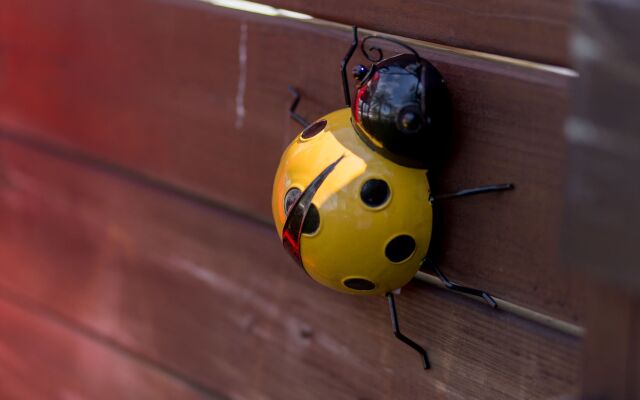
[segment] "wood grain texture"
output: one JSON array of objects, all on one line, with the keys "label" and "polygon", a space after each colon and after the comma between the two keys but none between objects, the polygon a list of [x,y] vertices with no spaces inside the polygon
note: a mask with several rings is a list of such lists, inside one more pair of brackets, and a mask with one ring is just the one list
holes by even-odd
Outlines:
[{"label": "wood grain texture", "polygon": [[294,0],[263,0],[267,4],[309,14],[315,17],[363,27],[374,30],[448,45],[559,65],[570,65],[567,45],[572,19],[572,2],[568,0],[552,1],[503,0],[475,1],[471,0],[431,1],[412,0],[399,2],[391,0],[332,0],[316,1]]},{"label": "wood grain texture", "polygon": [[[342,98],[337,65],[349,43],[349,34],[289,21],[224,10],[193,1],[170,2],[152,1],[77,2],[66,0],[61,3],[6,1],[0,19],[0,66],[0,125],[56,142],[204,196],[265,221],[271,220],[269,208],[272,178],[282,150],[299,129],[286,117],[290,98],[286,88],[290,83],[302,89],[301,112],[313,119],[341,106]],[[451,90],[454,105],[456,146],[445,170],[432,173],[433,188],[441,193],[488,183],[515,182],[515,192],[458,200],[442,205],[443,238],[432,247],[443,250],[439,261],[452,278],[485,289],[504,299],[575,322],[581,319],[579,290],[557,269],[557,241],[565,150],[561,129],[566,110],[566,78],[539,71],[425,49],[419,51],[443,72]]]},{"label": "wood grain texture", "polygon": [[403,331],[429,348],[433,366],[429,372],[422,370],[416,353],[392,338],[384,299],[343,295],[323,288],[309,280],[280,249],[275,232],[267,227],[96,171],[86,165],[68,162],[0,140],[0,260],[1,288],[16,291],[176,373],[188,376],[203,386],[234,399],[330,399],[437,398],[533,399],[575,393],[580,344],[577,340],[505,314],[468,299],[415,282],[405,288],[398,304]]},{"label": "wood grain texture", "polygon": [[[60,322],[26,308],[17,307],[3,298],[0,302],[0,393],[0,398],[8,400],[44,399],[105,399],[171,399],[200,400],[217,398],[193,389],[181,381],[143,362],[138,361],[125,353],[114,350],[80,334]],[[18,269],[24,265],[13,265]]]}]

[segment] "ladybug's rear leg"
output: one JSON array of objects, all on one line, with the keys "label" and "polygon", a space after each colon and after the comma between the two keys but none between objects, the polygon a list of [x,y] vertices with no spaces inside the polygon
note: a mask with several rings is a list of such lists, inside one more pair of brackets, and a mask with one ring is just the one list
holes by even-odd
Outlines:
[{"label": "ladybug's rear leg", "polygon": [[480,297],[484,299],[490,307],[497,308],[497,304],[491,295],[479,289],[463,286],[450,281],[444,274],[440,269],[436,263],[426,256],[423,260],[423,264],[427,265],[435,272],[438,277],[443,283],[447,289],[458,292],[463,293],[474,296]]},{"label": "ladybug's rear leg", "polygon": [[424,369],[430,369],[430,364],[429,360],[428,355],[425,349],[418,344],[401,333],[399,327],[395,303],[394,297],[393,293],[389,292],[386,295],[388,301],[392,325],[392,329],[395,337],[415,350],[420,354],[423,362]]},{"label": "ladybug's rear leg", "polygon": [[[427,257],[424,257],[422,264],[427,264],[435,272],[438,277],[448,289],[462,293],[483,298],[492,308],[496,308],[497,304],[493,298],[487,293],[481,290],[474,288],[459,285],[449,280],[440,269],[436,263]],[[440,195],[431,195],[429,199],[430,203],[432,203],[443,200],[474,195],[502,191],[514,189],[514,184],[508,183],[504,184],[488,185],[475,188],[461,190],[456,192]]]}]

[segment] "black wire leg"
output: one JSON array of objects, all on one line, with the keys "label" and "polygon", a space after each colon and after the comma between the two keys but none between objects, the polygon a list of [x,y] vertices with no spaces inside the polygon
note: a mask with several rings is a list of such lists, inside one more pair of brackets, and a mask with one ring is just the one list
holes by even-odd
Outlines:
[{"label": "black wire leg", "polygon": [[297,122],[305,128],[310,125],[308,121],[307,121],[295,111],[299,103],[300,99],[300,95],[298,90],[291,86],[287,87],[294,97],[291,105],[289,109],[289,114],[290,118]]},{"label": "black wire leg", "polygon": [[480,194],[493,192],[509,190],[514,189],[514,185],[510,183],[506,184],[490,185],[469,189],[461,190],[457,192],[440,195],[432,195],[429,199],[431,203],[442,200],[460,197],[462,197]]},{"label": "black wire leg", "polygon": [[395,304],[394,295],[390,292],[386,294],[388,302],[390,313],[392,325],[392,329],[395,337],[415,350],[420,353],[423,363],[424,369],[430,369],[430,364],[429,360],[428,355],[425,349],[404,335],[400,331]]},{"label": "black wire leg", "polygon": [[426,256],[422,262],[425,263],[436,273],[438,277],[443,283],[447,289],[454,291],[463,293],[474,296],[480,297],[484,299],[490,307],[497,308],[497,304],[493,297],[487,293],[481,290],[474,288],[459,285],[449,280],[440,269],[436,263]]},{"label": "black wire leg", "polygon": [[358,35],[357,26],[353,26],[353,32],[354,38],[352,43],[341,63],[341,72],[345,102],[347,107],[351,107],[351,102],[350,91],[347,77],[346,68],[348,63],[352,57],[358,45]]}]

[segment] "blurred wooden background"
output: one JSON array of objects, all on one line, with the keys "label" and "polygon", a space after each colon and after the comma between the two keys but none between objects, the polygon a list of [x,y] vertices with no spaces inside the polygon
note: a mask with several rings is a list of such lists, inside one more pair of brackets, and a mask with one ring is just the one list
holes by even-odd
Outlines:
[{"label": "blurred wooden background", "polygon": [[301,113],[312,120],[342,105],[339,63],[350,42],[349,24],[406,37],[443,72],[451,90],[455,112],[455,148],[447,166],[431,179],[439,192],[494,182],[514,182],[518,190],[501,196],[486,196],[447,203],[438,210],[444,225],[437,242],[440,264],[452,279],[485,289],[502,299],[580,328],[585,322],[585,284],[563,269],[559,252],[568,146],[562,129],[569,109],[569,87],[575,79],[567,46],[574,8],[569,1],[512,0],[432,2],[271,0],[270,5],[317,16],[326,21],[299,19],[274,9],[263,15],[194,0],[0,1],[0,359],[0,397],[22,399],[204,398],[209,399],[505,399],[570,398],[579,394],[582,337],[486,306],[415,280],[397,300],[403,331],[429,349],[434,369],[424,372],[415,353],[392,338],[384,299],[346,296],[321,288],[298,270],[282,249],[270,220],[270,189],[280,154],[299,128],[287,118],[289,84],[302,90]]}]

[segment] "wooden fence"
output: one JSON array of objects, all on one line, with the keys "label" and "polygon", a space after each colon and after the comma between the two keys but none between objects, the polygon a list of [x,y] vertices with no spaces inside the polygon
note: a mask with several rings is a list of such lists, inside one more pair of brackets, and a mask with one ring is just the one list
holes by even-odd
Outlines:
[{"label": "wooden fence", "polygon": [[[37,1],[3,0],[0,17],[0,321],[0,398],[306,399],[521,399],[570,397],[579,394],[586,285],[561,265],[560,244],[568,145],[562,131],[569,108],[569,88],[575,78],[567,48],[573,10],[571,2],[514,0],[430,2],[273,0],[250,10],[230,9],[239,2],[181,0]],[[447,203],[437,210],[443,223],[437,242],[439,262],[452,279],[488,290],[509,306],[495,312],[477,301],[441,290],[426,279],[412,281],[397,300],[403,331],[430,350],[433,368],[423,372],[414,352],[393,339],[384,299],[346,296],[321,288],[296,269],[279,244],[270,216],[271,185],[281,152],[299,129],[288,117],[289,84],[302,90],[300,112],[311,120],[341,106],[339,63],[350,41],[350,25],[403,37],[443,72],[451,90],[455,122],[455,146],[448,164],[431,179],[439,192],[494,182],[515,182],[515,192]]]}]

